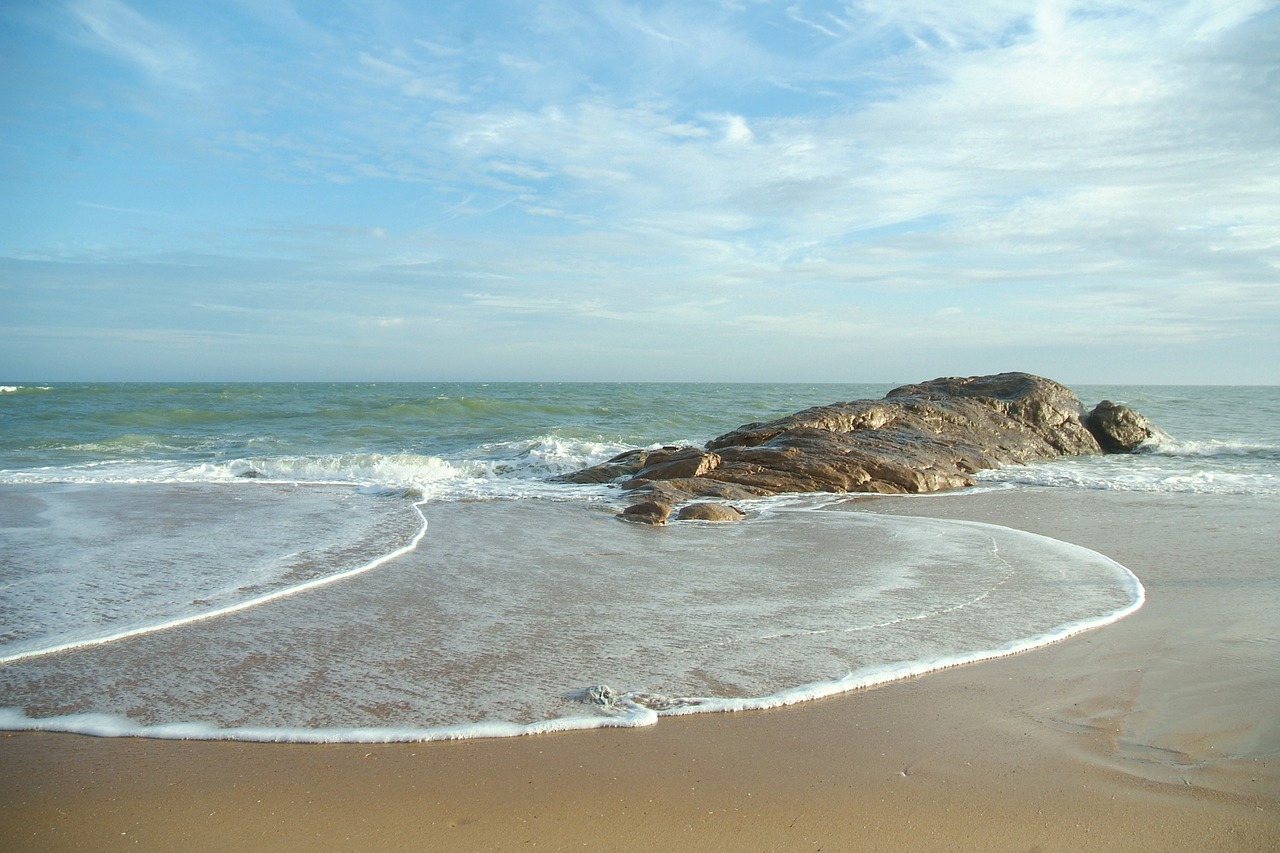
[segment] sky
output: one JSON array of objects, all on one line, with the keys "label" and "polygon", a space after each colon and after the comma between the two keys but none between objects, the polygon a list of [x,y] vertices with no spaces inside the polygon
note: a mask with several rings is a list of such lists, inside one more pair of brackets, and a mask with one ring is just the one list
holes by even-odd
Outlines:
[{"label": "sky", "polygon": [[680,2],[541,2],[12,0],[0,5],[0,381],[901,381],[1022,370],[1073,383],[1280,384],[1280,3],[1263,0],[850,0],[684,0]]}]

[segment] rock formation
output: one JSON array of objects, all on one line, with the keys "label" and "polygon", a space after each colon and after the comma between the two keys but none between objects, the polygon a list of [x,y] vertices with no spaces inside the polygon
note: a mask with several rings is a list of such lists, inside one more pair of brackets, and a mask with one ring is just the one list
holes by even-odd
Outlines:
[{"label": "rock formation", "polygon": [[1128,453],[1136,451],[1143,443],[1164,434],[1148,422],[1146,418],[1134,410],[1125,406],[1116,404],[1109,400],[1103,400],[1085,417],[1084,423],[1097,440],[1102,450],[1108,453]]},{"label": "rock formation", "polygon": [[894,389],[879,400],[859,400],[815,407],[769,422],[748,424],[708,442],[705,448],[679,447],[630,451],[602,464],[560,478],[566,482],[589,483],[615,482],[643,502],[623,513],[630,520],[664,524],[672,507],[698,497],[732,500],[791,492],[865,492],[891,494],[930,492],[973,485],[972,474],[978,470],[1069,455],[1131,451],[1157,432],[1138,412],[1105,401],[1086,417],[1075,393],[1054,381],[1023,373],[1006,373],[992,376],[944,378]]}]

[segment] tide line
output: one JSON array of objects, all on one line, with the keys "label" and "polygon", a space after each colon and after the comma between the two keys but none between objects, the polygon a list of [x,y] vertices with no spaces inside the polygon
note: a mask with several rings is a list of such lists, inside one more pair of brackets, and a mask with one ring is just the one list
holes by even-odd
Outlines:
[{"label": "tide line", "polygon": [[126,630],[107,635],[64,643],[57,645],[0,656],[0,665],[71,650],[107,644],[129,638],[158,632],[231,614],[330,584],[368,572],[415,550],[425,536],[428,524],[422,508],[428,501],[422,500],[412,504],[421,522],[418,530],[408,543],[400,548],[383,555],[364,565],[332,575],[313,579],[297,585],[268,593],[259,597],[205,612],[177,618],[161,623]]}]

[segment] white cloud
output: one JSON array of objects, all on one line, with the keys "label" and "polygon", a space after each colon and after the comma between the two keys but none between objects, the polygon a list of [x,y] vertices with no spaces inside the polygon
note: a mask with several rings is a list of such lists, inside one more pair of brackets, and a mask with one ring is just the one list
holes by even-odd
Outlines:
[{"label": "white cloud", "polygon": [[734,143],[744,143],[751,142],[754,138],[754,134],[743,117],[739,115],[731,115],[726,117],[725,140]]}]

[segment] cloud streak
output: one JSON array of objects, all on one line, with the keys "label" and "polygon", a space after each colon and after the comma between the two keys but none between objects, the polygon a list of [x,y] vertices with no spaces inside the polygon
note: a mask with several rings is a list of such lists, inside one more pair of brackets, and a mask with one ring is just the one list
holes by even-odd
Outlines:
[{"label": "cloud streak", "polygon": [[109,55],[140,71],[157,83],[191,89],[201,88],[204,65],[196,49],[180,32],[158,23],[118,0],[81,0],[70,5],[68,11],[82,28],[81,36],[88,45]]}]

